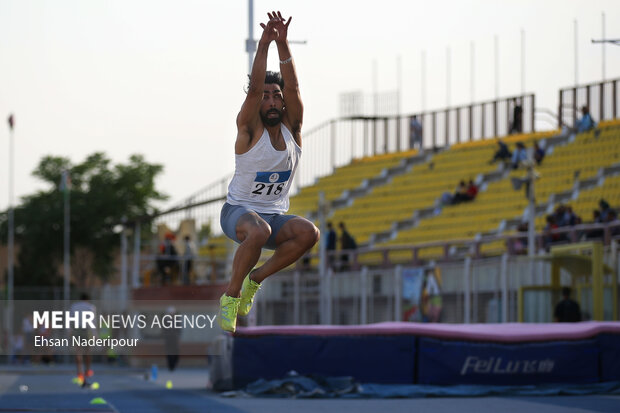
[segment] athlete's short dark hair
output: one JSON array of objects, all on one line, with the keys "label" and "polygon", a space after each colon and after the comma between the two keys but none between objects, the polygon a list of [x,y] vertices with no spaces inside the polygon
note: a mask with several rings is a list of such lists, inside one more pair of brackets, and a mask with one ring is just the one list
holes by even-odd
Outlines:
[{"label": "athlete's short dark hair", "polygon": [[277,72],[267,71],[266,74],[265,80],[265,84],[278,84],[283,91],[284,88],[284,82],[281,73]]},{"label": "athlete's short dark hair", "polygon": [[[281,75],[282,74],[278,72],[268,71],[266,73],[265,80],[265,84],[275,84],[279,85],[281,90],[285,89],[284,88],[284,81]],[[245,90],[246,94],[249,89],[251,80],[251,75],[248,75],[248,83]]]}]

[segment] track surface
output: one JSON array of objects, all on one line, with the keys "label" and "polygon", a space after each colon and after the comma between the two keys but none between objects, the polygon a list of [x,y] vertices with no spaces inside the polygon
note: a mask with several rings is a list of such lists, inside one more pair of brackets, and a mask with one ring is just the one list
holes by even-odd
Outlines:
[{"label": "track surface", "polygon": [[[212,413],[287,413],[291,412],[302,413],[310,412],[333,413],[347,411],[366,413],[385,411],[392,413],[417,411],[448,412],[519,412],[530,411],[555,413],[564,412],[620,412],[620,396],[595,395],[590,396],[513,397],[392,399],[285,399],[263,398],[226,398],[205,389],[208,378],[207,369],[181,369],[174,372],[160,371],[156,381],[145,381],[143,371],[134,369],[95,368],[96,376],[92,379],[100,384],[99,390],[83,389],[71,382],[73,370],[65,366],[47,367],[28,366],[24,367],[0,367],[0,413],[14,412],[61,413],[96,412],[100,413],[167,412],[182,413],[189,412]],[[103,398],[105,404],[90,404],[95,398]],[[166,383],[170,379],[174,388],[166,389]]]}]

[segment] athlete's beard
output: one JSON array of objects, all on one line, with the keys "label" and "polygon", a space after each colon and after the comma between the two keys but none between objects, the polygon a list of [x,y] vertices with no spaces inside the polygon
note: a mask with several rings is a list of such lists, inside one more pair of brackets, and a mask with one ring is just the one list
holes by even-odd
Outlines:
[{"label": "athlete's beard", "polygon": [[[278,125],[281,121],[282,114],[280,113],[282,112],[277,109],[269,109],[264,116],[261,112],[261,119],[263,123],[264,124],[268,126],[274,126]],[[272,118],[267,116],[271,113],[277,113],[278,115],[279,116]]]}]

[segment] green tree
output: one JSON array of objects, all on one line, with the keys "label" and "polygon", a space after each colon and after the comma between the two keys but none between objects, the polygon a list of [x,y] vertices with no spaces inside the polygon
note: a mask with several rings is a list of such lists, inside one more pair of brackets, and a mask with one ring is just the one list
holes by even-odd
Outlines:
[{"label": "green tree", "polygon": [[[19,249],[15,272],[15,285],[32,285],[39,286],[62,285],[62,279],[59,273],[63,255],[64,204],[61,183],[63,170],[68,170],[71,178],[70,187],[72,276],[81,281],[90,273],[106,281],[115,271],[113,260],[115,250],[119,248],[119,236],[113,230],[124,218],[131,222],[135,218],[156,213],[154,202],[168,199],[155,188],[155,179],[163,170],[163,165],[147,163],[141,155],[132,155],[128,163],[115,165],[102,153],[94,153],[78,164],[73,164],[67,157],[45,156],[32,174],[50,185],[47,189],[22,198],[22,203],[15,208],[15,239]],[[6,213],[0,217],[0,230],[5,244],[7,230]]]}]

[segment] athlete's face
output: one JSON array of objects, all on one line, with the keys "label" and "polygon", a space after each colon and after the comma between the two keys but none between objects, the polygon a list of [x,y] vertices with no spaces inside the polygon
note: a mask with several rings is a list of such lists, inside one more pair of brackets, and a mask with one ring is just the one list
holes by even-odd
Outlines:
[{"label": "athlete's face", "polygon": [[282,92],[279,85],[275,84],[265,84],[264,91],[260,111],[261,121],[268,126],[274,126],[280,123],[281,121],[284,104]]}]

